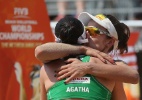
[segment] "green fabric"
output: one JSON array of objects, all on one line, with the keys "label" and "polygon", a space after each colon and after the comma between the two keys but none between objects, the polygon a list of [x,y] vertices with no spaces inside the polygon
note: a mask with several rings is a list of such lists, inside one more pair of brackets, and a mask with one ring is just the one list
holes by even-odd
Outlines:
[{"label": "green fabric", "polygon": [[[47,96],[48,100],[69,100],[69,98],[82,98],[84,100],[110,100],[111,96],[111,92],[98,81],[92,76],[90,75],[85,75],[84,77],[78,78],[74,79],[76,80],[71,81],[75,83],[70,83],[66,84],[65,85],[64,80],[59,81],[54,84],[49,90],[47,94]],[[88,62],[90,60],[90,56],[86,56],[82,58],[82,62]]]}]

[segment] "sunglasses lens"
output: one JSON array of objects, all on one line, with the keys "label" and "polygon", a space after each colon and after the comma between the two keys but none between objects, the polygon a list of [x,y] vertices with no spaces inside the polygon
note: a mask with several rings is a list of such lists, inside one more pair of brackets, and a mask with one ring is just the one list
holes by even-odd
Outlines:
[{"label": "sunglasses lens", "polygon": [[95,35],[100,34],[100,32],[98,28],[94,27],[90,27],[86,26],[85,29],[87,29],[85,30],[89,32],[90,36],[94,36]]}]

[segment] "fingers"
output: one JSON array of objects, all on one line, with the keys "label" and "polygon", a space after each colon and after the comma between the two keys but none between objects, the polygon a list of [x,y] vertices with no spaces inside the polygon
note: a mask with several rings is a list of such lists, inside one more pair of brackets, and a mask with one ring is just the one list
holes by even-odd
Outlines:
[{"label": "fingers", "polygon": [[103,56],[98,53],[96,55],[97,59],[98,58],[103,62],[105,63],[105,60]]},{"label": "fingers", "polygon": [[76,74],[75,73],[73,74],[65,80],[65,83],[68,83],[76,77]]},{"label": "fingers", "polygon": [[106,60],[112,63],[114,63],[114,61],[112,57],[105,53],[101,52],[98,53],[101,57],[97,57],[100,58],[101,61],[102,58],[102,56],[105,61],[103,61],[105,64]]},{"label": "fingers", "polygon": [[68,77],[73,73],[69,72],[67,73],[65,73],[58,77],[57,78],[58,81],[64,79]]},{"label": "fingers", "polygon": [[76,58],[70,58],[64,62],[68,63],[71,63],[77,60]]},{"label": "fingers", "polygon": [[114,61],[112,57],[105,53],[101,52],[94,52],[95,57],[99,58],[102,62],[106,63],[106,60],[113,64],[114,64]]},{"label": "fingers", "polygon": [[89,55],[94,57],[98,57],[102,62],[106,63],[106,60],[112,63],[113,65],[114,63],[114,61],[112,57],[105,53],[99,51],[91,48],[87,48],[86,55]]},{"label": "fingers", "polygon": [[70,72],[66,73],[63,75],[57,78],[57,80],[61,80],[65,78],[66,78],[65,82],[66,84],[73,80],[73,79],[77,77],[76,75],[78,74],[75,73]]},{"label": "fingers", "polygon": [[62,70],[59,71],[59,73],[58,71],[56,75],[57,77],[62,75],[68,73],[68,70],[66,69]]},{"label": "fingers", "polygon": [[57,77],[57,80],[61,80],[65,78],[66,78],[72,74],[72,73],[69,68],[68,69],[69,64],[67,65],[61,66],[61,68],[60,68],[55,71],[56,72],[55,77]]},{"label": "fingers", "polygon": [[81,62],[79,59],[75,58],[70,58],[64,62],[69,63],[77,63]]}]

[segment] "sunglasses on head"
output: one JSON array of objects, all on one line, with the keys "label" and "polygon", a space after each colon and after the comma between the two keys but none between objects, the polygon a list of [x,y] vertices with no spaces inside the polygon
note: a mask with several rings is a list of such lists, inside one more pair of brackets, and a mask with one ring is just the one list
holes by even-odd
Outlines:
[{"label": "sunglasses on head", "polygon": [[90,33],[90,36],[100,35],[101,34],[105,34],[110,37],[111,37],[109,33],[110,32],[106,32],[96,27],[92,26],[85,26],[85,30],[88,31],[89,35]]}]

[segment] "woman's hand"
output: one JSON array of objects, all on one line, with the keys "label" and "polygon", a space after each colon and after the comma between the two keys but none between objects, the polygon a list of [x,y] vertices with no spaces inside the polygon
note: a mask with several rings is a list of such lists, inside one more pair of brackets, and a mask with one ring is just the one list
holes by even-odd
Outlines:
[{"label": "woman's hand", "polygon": [[85,53],[87,55],[99,58],[102,62],[106,63],[106,61],[108,61],[113,64],[115,63],[112,57],[109,55],[100,51],[93,49],[92,48],[83,46],[83,47],[85,50],[84,54]]},{"label": "woman's hand", "polygon": [[75,58],[71,58],[69,59],[65,62],[69,64],[62,66],[57,70],[56,69],[57,74],[55,75],[57,78],[57,80],[61,80],[65,78],[66,78],[65,83],[69,83],[71,80],[75,78],[85,76],[83,75],[87,74],[87,71],[88,69],[86,65],[88,63],[84,63],[79,60]]}]

